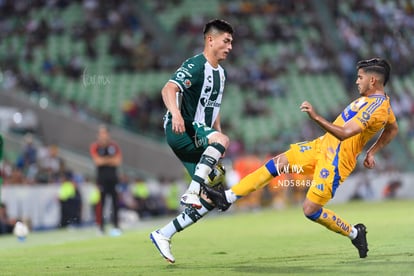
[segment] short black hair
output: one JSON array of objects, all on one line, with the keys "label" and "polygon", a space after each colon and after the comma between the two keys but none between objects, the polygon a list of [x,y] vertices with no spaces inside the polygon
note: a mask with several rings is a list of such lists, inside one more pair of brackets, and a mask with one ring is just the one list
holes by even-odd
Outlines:
[{"label": "short black hair", "polygon": [[220,32],[224,32],[226,33],[233,34],[233,29],[231,25],[226,21],[221,19],[213,19],[205,24],[203,32],[204,36],[205,35],[209,32],[214,29]]},{"label": "short black hair", "polygon": [[390,64],[384,59],[378,58],[374,58],[366,60],[362,60],[357,63],[357,70],[362,69],[366,72],[374,72],[382,75],[384,79],[383,80],[383,85],[385,86],[389,79],[390,78],[391,68]]}]

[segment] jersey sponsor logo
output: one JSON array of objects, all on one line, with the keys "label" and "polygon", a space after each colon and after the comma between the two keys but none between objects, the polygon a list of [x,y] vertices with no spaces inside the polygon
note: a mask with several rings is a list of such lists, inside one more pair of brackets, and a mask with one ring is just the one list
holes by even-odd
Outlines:
[{"label": "jersey sponsor logo", "polygon": [[212,89],[212,87],[210,86],[206,86],[203,92],[205,93],[209,93]]},{"label": "jersey sponsor logo", "polygon": [[343,120],[346,122],[353,118],[358,112],[359,110],[367,104],[368,103],[360,99],[358,99],[350,104],[341,114]]},{"label": "jersey sponsor logo", "polygon": [[209,83],[213,82],[212,81],[212,76],[210,75],[206,78]]},{"label": "jersey sponsor logo", "polygon": [[200,102],[203,107],[220,107],[221,105],[222,104],[215,101],[209,100],[206,98],[202,98],[201,97]]},{"label": "jersey sponsor logo", "polygon": [[306,151],[311,149],[311,147],[309,146],[300,146],[300,152],[302,152],[302,153]]},{"label": "jersey sponsor logo", "polygon": [[329,175],[330,174],[328,170],[326,168],[322,168],[324,169],[321,169],[320,173],[320,177],[324,179],[326,179]]},{"label": "jersey sponsor logo", "polygon": [[334,222],[336,219],[336,225],[342,229],[343,231],[348,232],[350,231],[350,226],[344,222],[339,218],[335,219],[337,218],[335,216]]},{"label": "jersey sponsor logo", "polygon": [[191,63],[190,63],[186,65],[188,66],[187,67],[190,69],[192,69],[195,65]]}]

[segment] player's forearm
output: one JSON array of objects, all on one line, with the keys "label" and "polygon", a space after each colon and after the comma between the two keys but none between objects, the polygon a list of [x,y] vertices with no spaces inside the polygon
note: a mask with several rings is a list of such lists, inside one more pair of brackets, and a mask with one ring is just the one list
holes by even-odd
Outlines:
[{"label": "player's forearm", "polygon": [[340,126],[335,125],[332,123],[328,121],[319,115],[316,116],[312,118],[322,129],[323,129],[334,136],[339,140],[342,141],[356,134],[345,128]]},{"label": "player's forearm", "polygon": [[376,142],[368,149],[367,154],[371,154],[373,155],[375,154],[391,142],[395,137],[398,133],[398,126],[395,122],[395,124],[390,125],[384,129],[384,130],[378,138]]},{"label": "player's forearm", "polygon": [[180,114],[180,110],[178,108],[176,99],[176,95],[177,91],[168,83],[167,83],[162,90],[162,93],[161,91],[163,101],[166,107],[173,116],[177,115],[175,114]]}]

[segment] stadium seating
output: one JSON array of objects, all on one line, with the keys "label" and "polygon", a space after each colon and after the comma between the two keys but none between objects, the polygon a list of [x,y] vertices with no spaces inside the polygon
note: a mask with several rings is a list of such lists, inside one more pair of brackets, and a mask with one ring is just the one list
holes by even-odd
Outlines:
[{"label": "stadium seating", "polygon": [[[51,21],[58,16],[64,21],[65,31],[61,34],[50,34],[44,46],[35,48],[32,62],[25,61],[20,55],[18,61],[19,68],[26,74],[35,74],[44,87],[54,96],[102,114],[109,114],[114,124],[122,125],[122,106],[125,101],[135,98],[139,93],[145,93],[156,98],[172,72],[171,68],[158,70],[136,71],[131,73],[114,71],[114,57],[109,54],[110,34],[104,31],[97,32],[96,43],[97,59],[87,58],[85,41],[73,39],[70,32],[72,27],[84,21],[85,13],[81,4],[72,3],[63,9],[51,11],[46,7],[31,10],[31,18]],[[229,79],[222,110],[223,121],[232,127],[228,132],[242,137],[248,149],[253,149],[257,144],[265,143],[291,132],[291,126],[301,126],[307,117],[299,111],[300,102],[309,100],[322,115],[329,116],[341,109],[349,100],[354,91],[346,91],[338,74],[334,72],[302,72],[293,59],[285,71],[277,76],[286,89],[286,96],[264,96],[269,112],[251,118],[242,112],[246,103],[255,92],[240,86],[235,80]],[[301,13],[301,18],[295,21],[288,15],[278,14],[278,20],[292,27],[294,39],[283,41],[267,41],[262,37],[262,41],[255,46],[254,60],[259,63],[267,59],[278,59],[288,48],[299,55],[307,49],[310,41],[320,41],[323,37],[320,29],[309,23],[313,14]],[[203,1],[182,0],[171,2],[160,2],[166,7],[156,12],[158,1],[149,1],[145,3],[154,15],[154,20],[158,20],[161,26],[169,32],[174,32],[177,25],[191,10],[194,15],[203,15],[198,19],[204,22],[204,18],[217,17],[228,2],[219,0]],[[83,67],[79,78],[71,78],[61,73],[47,74],[41,71],[46,55],[56,64],[60,63],[60,57],[67,59],[75,55],[79,56]],[[4,57],[8,52],[13,47],[17,53],[23,52],[25,37],[17,34],[5,38],[0,46],[0,54]],[[396,93],[400,95],[407,88],[414,95],[414,72],[405,76],[393,78],[392,83]],[[268,22],[265,16],[252,12],[243,23],[248,25],[260,36],[267,27]],[[183,49],[195,42],[193,38],[184,34],[176,43]],[[352,11],[350,3],[341,3],[338,10],[345,15]],[[249,64],[251,56],[243,55],[238,57],[237,63],[242,65]],[[133,36],[138,42],[142,37],[142,33],[138,32]],[[239,129],[244,124],[249,131],[239,133]],[[268,1],[256,1],[257,5],[266,4]],[[244,1],[233,1],[232,5],[240,4]],[[239,22],[238,18],[230,14],[229,17]],[[404,121],[403,129],[408,127]],[[236,40],[235,43],[244,43]]]}]

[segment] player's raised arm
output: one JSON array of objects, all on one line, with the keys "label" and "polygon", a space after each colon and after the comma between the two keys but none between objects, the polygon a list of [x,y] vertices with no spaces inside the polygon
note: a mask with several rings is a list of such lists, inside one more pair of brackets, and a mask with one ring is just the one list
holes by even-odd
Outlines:
[{"label": "player's raised arm", "polygon": [[357,134],[361,132],[362,130],[361,126],[357,123],[353,121],[349,121],[343,126],[339,126],[332,123],[328,121],[316,112],[313,107],[309,102],[306,101],[301,104],[300,108],[302,112],[306,112],[310,118],[316,122],[320,127],[337,138],[338,140],[342,141]]}]

